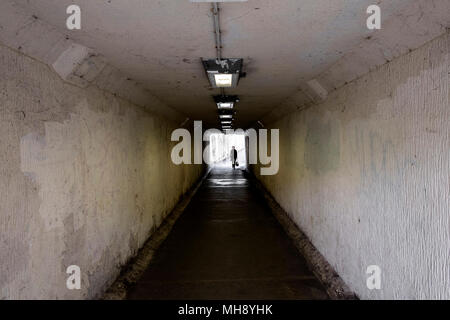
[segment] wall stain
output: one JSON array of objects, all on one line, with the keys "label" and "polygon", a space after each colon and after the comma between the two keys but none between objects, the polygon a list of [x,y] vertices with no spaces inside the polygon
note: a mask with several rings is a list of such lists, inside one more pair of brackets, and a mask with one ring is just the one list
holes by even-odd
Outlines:
[{"label": "wall stain", "polygon": [[325,173],[329,171],[335,170],[339,167],[340,161],[340,128],[337,121],[329,120],[324,121],[316,118],[314,118],[308,122],[307,128],[307,132],[305,140],[305,162],[306,168],[312,171],[316,174]]}]

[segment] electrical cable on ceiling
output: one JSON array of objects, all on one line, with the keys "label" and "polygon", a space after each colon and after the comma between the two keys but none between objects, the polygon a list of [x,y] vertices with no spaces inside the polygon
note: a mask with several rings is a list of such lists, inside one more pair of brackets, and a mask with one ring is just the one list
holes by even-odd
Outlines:
[{"label": "electrical cable on ceiling", "polygon": [[213,2],[212,5],[213,16],[215,33],[216,51],[216,55],[218,60],[220,61],[222,57],[221,56],[221,50],[222,46],[221,41],[221,34],[220,27],[219,14],[219,10],[220,10],[217,2]]},{"label": "electrical cable on ceiling", "polygon": [[[220,62],[222,58],[222,54],[221,49],[222,49],[221,36],[220,26],[219,11],[220,11],[219,6],[217,2],[213,2],[212,5],[213,18],[215,35],[216,55],[218,61]],[[225,91],[224,88],[220,88],[220,91],[221,95],[225,95]]]}]

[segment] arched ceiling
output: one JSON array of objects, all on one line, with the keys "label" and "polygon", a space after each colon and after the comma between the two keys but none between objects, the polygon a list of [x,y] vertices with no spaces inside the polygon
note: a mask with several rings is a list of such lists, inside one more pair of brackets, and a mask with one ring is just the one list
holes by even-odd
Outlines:
[{"label": "arched ceiling", "polygon": [[[194,119],[206,121],[213,125],[217,123],[217,114],[212,95],[219,94],[219,89],[211,89],[200,62],[200,57],[215,58],[213,22],[210,3],[193,3],[187,0],[18,0],[14,1],[31,13],[59,30],[75,41],[93,49],[105,56],[110,63],[143,85],[154,95],[169,106]],[[407,0],[250,0],[246,2],[220,3],[220,20],[224,57],[243,58],[246,77],[241,80],[237,88],[226,90],[227,94],[238,94],[241,100],[237,107],[236,124],[244,127],[266,115],[288,98],[296,94],[304,82],[313,79],[322,74],[355,49],[364,44],[374,32],[366,28],[367,6],[376,2],[381,6],[383,24],[401,17],[414,2],[426,3],[438,13],[445,1],[435,0],[419,1]],[[77,3],[82,8],[82,29],[78,31],[68,31],[65,26],[67,5]],[[412,12],[413,20],[405,20],[419,25],[425,10],[417,9]],[[387,33],[395,30],[379,30]]]}]

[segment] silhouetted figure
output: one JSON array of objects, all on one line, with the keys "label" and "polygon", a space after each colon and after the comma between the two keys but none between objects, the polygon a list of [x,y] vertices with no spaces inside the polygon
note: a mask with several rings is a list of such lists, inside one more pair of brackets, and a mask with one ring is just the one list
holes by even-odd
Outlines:
[{"label": "silhouetted figure", "polygon": [[236,165],[237,156],[238,156],[236,148],[235,150],[235,145],[234,147],[233,145],[231,151],[230,156],[232,163],[232,168],[235,169]]}]

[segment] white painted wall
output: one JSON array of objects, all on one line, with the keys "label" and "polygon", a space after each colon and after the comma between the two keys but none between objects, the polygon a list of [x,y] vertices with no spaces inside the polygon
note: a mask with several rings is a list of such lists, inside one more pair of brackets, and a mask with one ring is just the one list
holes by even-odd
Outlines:
[{"label": "white painted wall", "polygon": [[[336,269],[345,282],[363,299],[450,299],[450,192],[449,181],[450,173],[449,32],[418,49],[378,68],[332,93],[324,103],[289,115],[269,126],[280,129],[280,172],[274,176],[258,177],[295,222],[310,238],[317,248]],[[366,268],[370,265],[379,265],[382,271],[382,289],[370,291],[366,286]],[[259,176],[259,170],[253,171]]]},{"label": "white painted wall", "polygon": [[[121,266],[133,255],[176,204],[179,198],[202,175],[202,166],[174,166],[170,160],[170,133],[178,125],[91,85],[84,89],[65,83],[46,65],[0,45],[0,283],[0,299],[77,299],[98,297],[117,276]],[[66,268],[73,264],[81,266],[82,284],[81,290],[70,291],[66,289]]]}]

